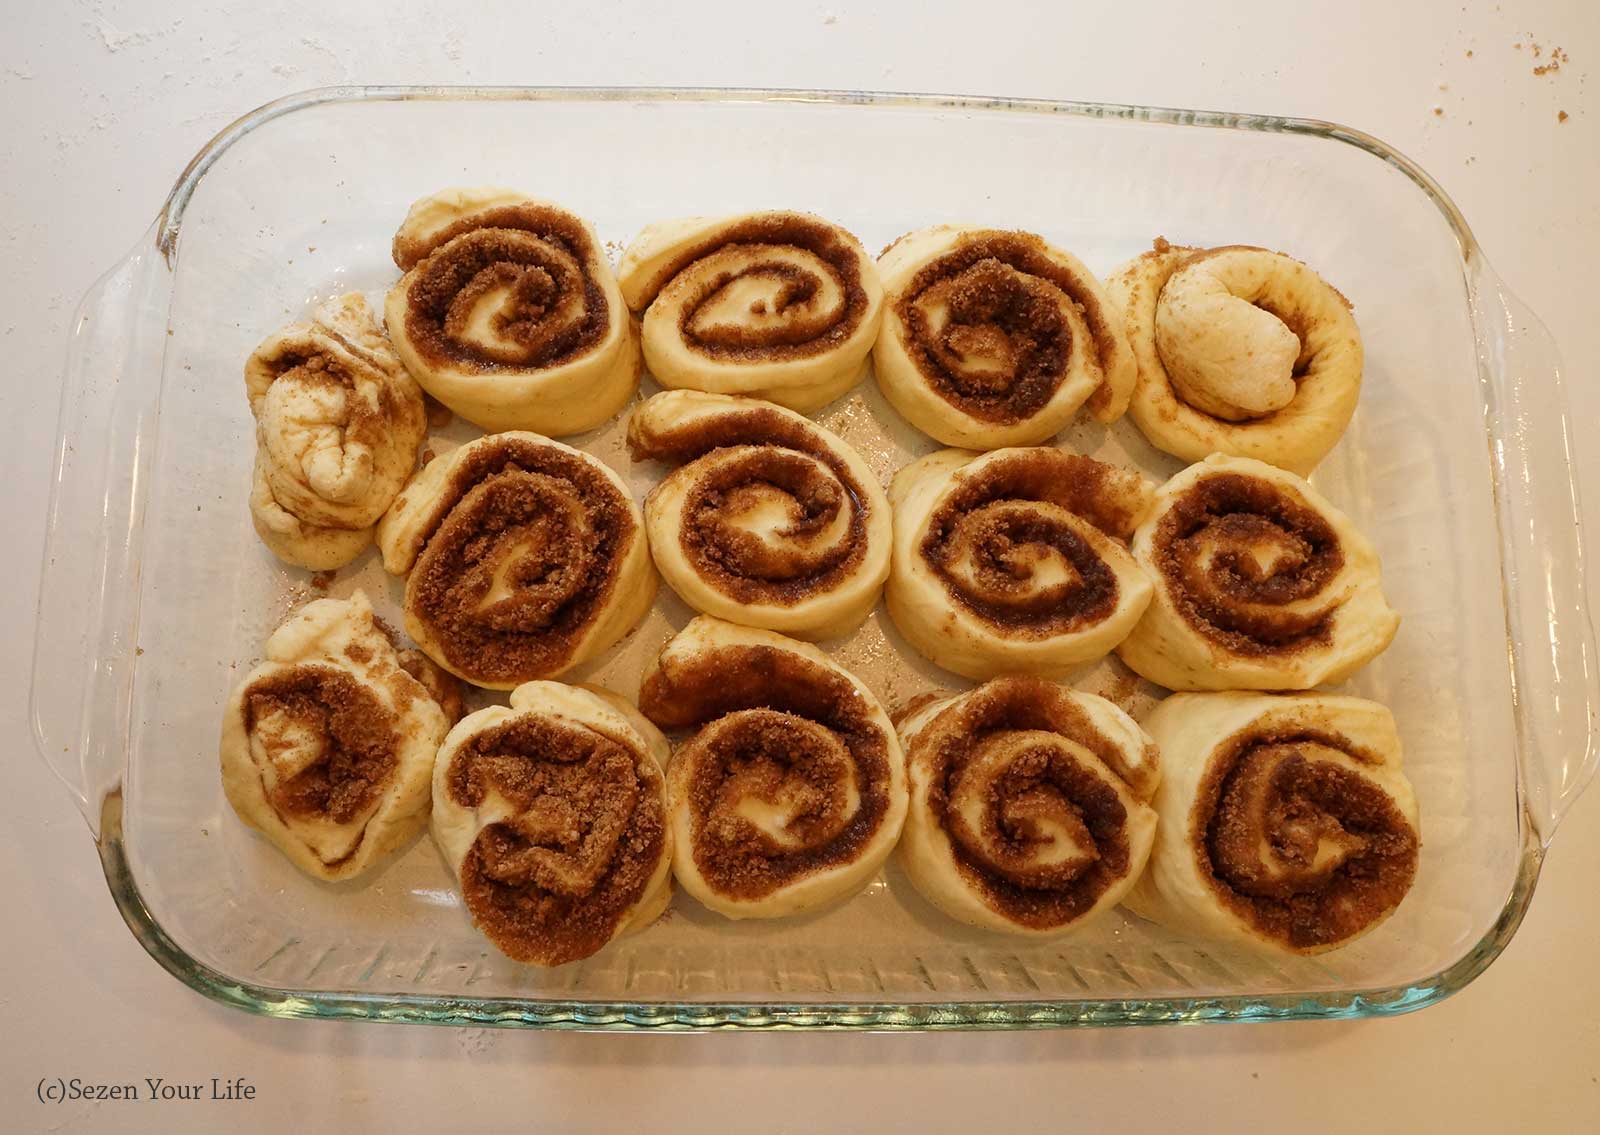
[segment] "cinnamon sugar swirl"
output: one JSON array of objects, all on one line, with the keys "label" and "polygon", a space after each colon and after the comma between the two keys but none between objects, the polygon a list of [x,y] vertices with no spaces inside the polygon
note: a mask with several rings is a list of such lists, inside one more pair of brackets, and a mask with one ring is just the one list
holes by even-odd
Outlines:
[{"label": "cinnamon sugar swirl", "polygon": [[875,605],[889,571],[892,525],[888,502],[870,469],[847,443],[797,413],[764,401],[682,390],[655,395],[636,409],[629,423],[628,441],[634,460],[653,459],[684,463],[650,492],[644,508],[655,562],[671,587],[695,609],[732,621],[816,640],[840,636],[857,627]]},{"label": "cinnamon sugar swirl", "polygon": [[318,571],[346,566],[371,543],[374,526],[412,472],[426,425],[421,391],[402,367],[360,293],[349,293],[322,304],[309,321],[293,324],[265,339],[245,364],[246,389],[256,424],[257,455],[249,506],[256,532],[275,555],[289,563]]},{"label": "cinnamon sugar swirl", "polygon": [[1172,246],[1159,239],[1154,248],[1117,270],[1108,281],[1108,290],[1125,314],[1127,334],[1138,362],[1138,379],[1129,410],[1135,422],[1154,446],[1190,462],[1218,453],[1252,458],[1307,475],[1340,439],[1357,405],[1363,369],[1363,344],[1347,299],[1310,268],[1281,253],[1241,246],[1204,249]]},{"label": "cinnamon sugar swirl", "polygon": [[492,706],[469,715],[449,732],[434,767],[432,833],[458,881],[472,921],[499,950],[516,961],[552,967],[591,956],[619,934],[649,926],[670,902],[672,833],[666,821],[662,767],[668,756],[665,739],[626,702],[606,692],[536,680],[513,690],[509,707]]},{"label": "cinnamon sugar swirl", "polygon": [[1228,692],[1172,695],[1149,714],[1143,725],[1161,747],[1164,775],[1154,801],[1161,823],[1147,872],[1125,902],[1137,913],[1177,929],[1295,954],[1316,954],[1341,946],[1372,930],[1397,908],[1414,881],[1421,841],[1414,793],[1401,768],[1401,744],[1390,711],[1372,701],[1332,695],[1277,696]]},{"label": "cinnamon sugar swirl", "polygon": [[488,431],[525,430],[560,436],[595,428],[617,413],[635,390],[641,366],[636,334],[599,241],[588,223],[556,204],[503,188],[447,189],[415,202],[393,241],[393,260],[406,273],[387,295],[386,320],[400,358],[425,390],[449,409]]},{"label": "cinnamon sugar swirl", "polygon": [[880,321],[882,292],[873,263],[853,234],[823,219],[806,213],[772,211],[717,218],[691,218],[647,226],[624,252],[619,269],[620,289],[631,310],[642,315],[644,360],[661,386],[757,397],[808,414],[860,382]]},{"label": "cinnamon sugar swirl", "polygon": [[732,918],[772,918],[804,911],[857,891],[877,872],[899,836],[907,805],[903,756],[891,722],[870,690],[814,647],[771,633],[700,615],[668,643],[643,679],[639,709],[663,729],[695,731],[676,747],[668,772],[668,809],[674,836],[674,874],[683,888],[709,908]]},{"label": "cinnamon sugar swirl", "polygon": [[224,793],[241,820],[267,837],[299,869],[322,880],[337,881],[358,877],[423,830],[429,814],[429,784],[435,754],[450,725],[429,690],[401,667],[392,642],[375,621],[367,596],[358,590],[348,600],[324,599],[307,604],[268,638],[265,660],[233,690],[225,710],[219,748]]},{"label": "cinnamon sugar swirl", "polygon": [[1175,690],[1242,689],[1301,689],[1341,681],[1389,646],[1400,622],[1383,595],[1378,554],[1348,518],[1302,479],[1260,461],[1215,455],[1177,474],[1156,492],[1156,506],[1133,537],[1133,554],[1155,583],[1154,597],[1139,624],[1117,649],[1124,662],[1148,680]]},{"label": "cinnamon sugar swirl", "polygon": [[1124,414],[1135,379],[1135,365],[1120,319],[1097,279],[1077,258],[1033,234],[945,224],[906,234],[887,248],[878,261],[886,296],[883,326],[874,349],[875,374],[886,399],[914,426],[946,445],[978,450],[1040,443],[1061,430],[1085,402],[1097,421],[1112,422]]},{"label": "cinnamon sugar swirl", "polygon": [[406,488],[379,525],[378,540],[388,572],[407,576],[404,605],[406,629],[421,649],[446,670],[480,686],[507,690],[535,678],[555,676],[605,650],[633,628],[653,603],[657,584],[639,508],[616,473],[586,453],[531,433],[509,432],[482,437],[428,463]]},{"label": "cinnamon sugar swirl", "polygon": [[1156,834],[1157,818],[1150,802],[1162,773],[1157,747],[1129,716],[1107,700],[1033,678],[1001,678],[961,695],[937,700],[912,712],[899,726],[909,768],[910,808],[898,855],[913,883],[927,899],[956,919],[987,929],[1044,936],[1074,930],[1117,903],[1141,875]]},{"label": "cinnamon sugar swirl", "polygon": [[901,469],[890,487],[895,532],[893,565],[886,592],[889,615],[912,646],[937,665],[980,681],[1006,672],[1057,676],[1106,654],[1135,626],[1151,598],[1151,584],[1124,544],[1151,505],[1152,489],[1138,474],[1051,448],[1014,448],[978,455],[959,450],[939,451]]}]

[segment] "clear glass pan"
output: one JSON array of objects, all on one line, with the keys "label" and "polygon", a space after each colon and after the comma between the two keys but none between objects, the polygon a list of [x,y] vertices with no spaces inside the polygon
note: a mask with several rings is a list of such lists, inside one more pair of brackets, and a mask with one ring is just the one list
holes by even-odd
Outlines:
[{"label": "clear glass pan", "polygon": [[[1424,1006],[1466,985],[1504,948],[1526,909],[1550,835],[1595,766],[1597,685],[1564,403],[1552,341],[1491,272],[1460,214],[1426,173],[1375,139],[1329,123],[1134,107],[850,93],[743,91],[344,88],[313,91],[262,107],[222,132],[189,164],[147,237],[85,297],[67,359],[31,703],[37,746],[77,798],[100,848],[111,892],[137,938],[174,976],[215,999],[265,1014],[528,1026],[951,1028],[1381,1015]],[[924,904],[892,867],[860,897],[811,917],[758,925],[726,923],[681,896],[666,921],[579,964],[545,972],[505,961],[469,927],[438,855],[425,838],[364,884],[314,885],[232,818],[214,767],[219,706],[280,617],[311,594],[305,574],[279,566],[254,539],[244,505],[253,451],[240,366],[258,339],[325,296],[356,288],[379,294],[395,277],[388,241],[411,199],[448,184],[510,184],[569,204],[618,247],[649,220],[781,205],[819,211],[877,248],[909,228],[957,218],[1040,231],[1104,272],[1160,235],[1189,244],[1253,243],[1283,249],[1314,264],[1354,301],[1369,355],[1357,420],[1313,479],[1374,537],[1403,627],[1394,647],[1348,686],[1395,708],[1423,812],[1425,849],[1417,886],[1394,919],[1355,946],[1315,960],[1272,961],[1173,936],[1120,912],[1064,941],[1022,942],[959,927]],[[857,637],[831,647],[891,705],[954,680],[905,655],[879,611]],[[819,416],[860,446],[881,475],[931,445],[897,424],[869,382]],[[639,632],[577,675],[634,695],[642,662],[689,613],[666,593]],[[1073,427],[1062,443],[1165,476],[1175,467],[1124,425]],[[643,489],[653,471],[630,469],[616,424],[577,440]],[[369,556],[339,575],[334,595],[362,586],[392,608],[396,587]],[[1109,669],[1085,673],[1080,688],[1111,689]]]}]

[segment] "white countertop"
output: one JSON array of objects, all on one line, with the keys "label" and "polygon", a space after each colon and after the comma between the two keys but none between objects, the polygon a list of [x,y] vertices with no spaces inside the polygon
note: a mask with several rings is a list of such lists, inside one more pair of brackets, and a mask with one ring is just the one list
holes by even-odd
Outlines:
[{"label": "white countertop", "polygon": [[[1594,1130],[1600,1123],[1600,901],[1600,792],[1576,805],[1555,842],[1526,922],[1502,958],[1462,995],[1417,1015],[1378,1022],[963,1035],[594,1036],[272,1021],[217,1007],[181,986],[145,956],[112,908],[90,838],[65,793],[32,751],[25,706],[58,374],[68,321],[79,295],[142,234],[182,165],[215,130],[261,102],[304,88],[343,82],[737,85],[913,90],[1089,99],[1333,118],[1376,134],[1419,161],[1451,192],[1507,283],[1545,319],[1564,350],[1592,539],[1600,540],[1600,393],[1582,337],[1594,328],[1592,265],[1600,261],[1600,107],[1585,93],[1586,68],[1600,65],[1600,7],[1585,0],[1495,4],[1348,0],[1339,19],[1276,2],[1104,4],[904,4],[883,15],[846,4],[716,4],[717,16],[686,16],[674,4],[466,5],[427,20],[374,0],[258,6],[236,16],[98,1],[11,7],[0,40],[0,221],[5,259],[0,337],[10,368],[0,398],[13,437],[0,460],[5,532],[20,555],[0,599],[5,735],[10,738],[10,790],[0,795],[0,881],[13,909],[0,944],[0,1124],[17,1131],[372,1130],[572,1131],[640,1125],[769,1131],[1042,1129],[1235,1130],[1243,1114],[1269,1114],[1308,1129],[1390,1130],[1423,1115],[1428,1130]],[[238,1103],[37,1103],[36,1084],[42,1076],[113,1082],[248,1077],[258,1096]],[[1558,71],[1534,75],[1558,45],[1567,57]]]}]

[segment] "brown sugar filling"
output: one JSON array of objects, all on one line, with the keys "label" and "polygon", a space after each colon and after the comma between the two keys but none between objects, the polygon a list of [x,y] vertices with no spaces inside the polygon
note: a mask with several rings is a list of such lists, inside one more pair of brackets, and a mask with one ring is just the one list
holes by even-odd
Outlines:
[{"label": "brown sugar filling", "polygon": [[[1085,712],[1052,683],[1030,678],[1002,678],[989,683],[937,715],[913,740],[909,760],[930,770],[929,808],[936,822],[948,832],[954,862],[963,879],[993,909],[1019,924],[1039,930],[1063,926],[1082,916],[1130,870],[1132,853],[1126,830],[1127,812],[1114,788],[1059,747],[1024,742],[1000,774],[979,787],[963,783],[979,754],[1021,732],[1048,732],[1087,748],[1144,800],[1153,792],[1157,776],[1153,745],[1143,753],[1137,772],[1117,745],[1098,730]],[[1042,870],[1031,858],[1040,843],[1040,822],[1060,823],[1093,853]],[[986,797],[982,825],[974,831],[951,806],[955,797],[977,790]]]},{"label": "brown sugar filling", "polygon": [[1196,850],[1198,863],[1219,899],[1262,933],[1296,950],[1326,949],[1358,934],[1399,905],[1414,880],[1420,846],[1419,835],[1384,790],[1352,770],[1317,756],[1319,750],[1332,749],[1366,760],[1341,738],[1316,731],[1289,728],[1278,732],[1245,732],[1220,754],[1201,785],[1194,807],[1194,828],[1205,836]]},{"label": "brown sugar filling", "polygon": [[612,596],[624,554],[638,535],[626,500],[604,474],[570,453],[514,437],[475,450],[454,470],[407,585],[407,608],[429,628],[450,666],[476,678],[499,682],[528,680],[559,671]]},{"label": "brown sugar filling", "polygon": [[[860,249],[844,231],[802,214],[773,213],[754,216],[685,249],[658,272],[640,301],[647,306],[666,286],[684,290],[673,298],[680,303],[679,332],[684,342],[703,355],[735,363],[807,358],[833,351],[858,330],[867,312],[868,296],[861,282]],[[697,313],[736,279],[753,277],[770,279],[778,284],[774,301],[779,313],[789,315],[783,323],[763,329],[723,325],[705,333],[694,330]],[[802,309],[819,291],[819,282],[787,260],[761,260],[757,250],[762,245],[801,248],[814,254],[827,265],[843,295],[843,311],[834,319]],[[695,262],[721,249],[748,245],[751,254],[735,273],[719,273],[694,281],[679,274]]]},{"label": "brown sugar filling", "polygon": [[[1345,558],[1337,532],[1325,518],[1292,494],[1270,483],[1238,473],[1208,475],[1188,488],[1161,518],[1153,539],[1155,567],[1165,579],[1177,611],[1197,631],[1235,654],[1253,656],[1287,653],[1327,643],[1331,639],[1334,608],[1324,603],[1302,610],[1289,609],[1315,600],[1341,572]],[[1270,554],[1265,565],[1256,553],[1263,550]]]},{"label": "brown sugar filling", "polygon": [[[558,209],[525,203],[490,209],[456,222],[424,246],[402,248],[397,238],[396,260],[410,270],[406,287],[406,330],[413,346],[427,362],[482,373],[547,369],[583,355],[603,337],[609,325],[609,302],[597,277],[598,254],[581,220]],[[491,320],[498,345],[490,349],[465,337],[474,305],[488,293],[503,288],[510,298]]]},{"label": "brown sugar filling", "polygon": [[[713,889],[733,899],[757,900],[820,871],[853,861],[878,831],[889,804],[890,771],[887,738],[850,680],[792,652],[765,646],[727,646],[669,663],[649,675],[640,693],[640,710],[661,728],[700,730],[674,752],[674,768],[684,762],[695,865]],[[790,844],[780,844],[736,813],[740,798],[765,801],[791,814]],[[860,800],[852,814],[844,804],[845,785],[852,776]]]},{"label": "brown sugar filling", "polygon": [[[811,461],[780,450],[762,450],[713,466],[696,480],[684,503],[679,545],[700,575],[723,593],[742,602],[792,604],[823,592],[843,578],[865,553],[865,521],[854,497],[836,480],[821,473]],[[727,521],[775,494],[785,500],[790,516],[781,535],[788,543],[776,546]],[[849,515],[844,538],[819,544],[814,543],[830,530],[842,511]]]},{"label": "brown sugar filling", "polygon": [[[1119,593],[1116,577],[1089,541],[1061,518],[1028,506],[1035,501],[1056,505],[1115,538],[1125,539],[1136,525],[1148,499],[1138,476],[1089,458],[1048,449],[1032,449],[987,464],[981,477],[965,478],[934,512],[921,546],[922,557],[940,577],[952,599],[982,619],[1006,631],[1046,637],[1071,632],[1104,619],[1116,607]],[[1041,589],[1033,584],[1031,563],[1044,550],[1053,550],[1071,565],[1075,577]],[[957,563],[969,565],[975,579],[959,578],[952,570]]]},{"label": "brown sugar filling", "polygon": [[523,715],[475,735],[457,751],[447,775],[447,792],[460,805],[474,809],[493,793],[512,803],[516,813],[509,819],[487,825],[476,837],[460,869],[463,896],[475,922],[499,949],[515,960],[554,966],[590,956],[608,943],[642,898],[663,857],[666,837],[660,773],[647,755],[597,731],[534,715]]},{"label": "brown sugar filling", "polygon": [[[1044,241],[1032,234],[1017,232],[984,232],[965,239],[958,247],[921,267],[897,300],[896,311],[907,328],[906,351],[931,389],[962,412],[984,421],[1004,424],[1026,420],[1047,405],[1066,377],[1072,346],[1072,332],[1061,307],[1070,303],[1082,313],[1098,351],[1106,351],[1114,340],[1110,319],[1097,298],[1092,282],[1050,258]],[[932,300],[948,311],[949,323],[935,330],[922,306]],[[985,358],[987,365],[975,368],[964,363],[971,357]]]},{"label": "brown sugar filling", "polygon": [[[281,815],[298,818],[319,817],[340,825],[350,823],[369,811],[394,775],[397,765],[397,723],[392,713],[353,676],[332,667],[302,665],[267,676],[253,683],[243,696],[245,730],[272,755],[288,747],[302,745],[308,733],[322,748],[318,761],[269,790],[269,802]],[[280,722],[294,726],[294,733],[280,733],[270,727]]]},{"label": "brown sugar filling", "polygon": [[[766,407],[729,411],[682,426],[650,430],[637,423],[629,427],[628,445],[634,461],[653,458],[688,463],[722,448],[760,447],[760,451],[706,465],[685,500],[680,525],[680,548],[699,574],[724,594],[746,603],[791,605],[835,587],[856,570],[866,553],[866,523],[871,510],[865,492],[844,460],[808,426]],[[777,548],[726,522],[732,505],[753,488],[756,492],[774,491],[791,502],[792,518],[786,532],[794,540]],[[840,540],[818,547],[812,541],[832,528],[842,510],[848,510],[849,526]]]}]

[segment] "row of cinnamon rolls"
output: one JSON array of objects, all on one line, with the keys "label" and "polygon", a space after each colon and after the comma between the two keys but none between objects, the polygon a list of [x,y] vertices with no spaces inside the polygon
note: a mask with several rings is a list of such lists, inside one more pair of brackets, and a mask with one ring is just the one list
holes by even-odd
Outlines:
[{"label": "row of cinnamon rolls", "polygon": [[249,387],[260,447],[251,510],[261,537],[283,558],[314,569],[342,566],[360,553],[403,481],[424,426],[422,391],[483,429],[567,436],[602,425],[630,401],[645,365],[663,387],[756,397],[807,414],[846,392],[872,367],[885,397],[911,423],[943,444],[978,450],[1038,444],[1059,432],[1083,405],[1102,423],[1129,413],[1154,446],[1191,461],[1216,453],[1248,457],[1306,474],[1341,436],[1355,407],[1362,373],[1361,339],[1344,297],[1303,264],[1279,253],[1244,247],[1201,249],[1158,245],[1101,283],[1077,258],[1036,235],[945,223],[897,239],[875,263],[849,231],[809,213],[768,212],[652,224],[625,250],[615,276],[589,223],[556,204],[505,189],[452,189],[414,204],[393,241],[393,259],[404,274],[385,301],[386,338],[353,294],[268,340],[250,360]]},{"label": "row of cinnamon rolls", "polygon": [[978,680],[1016,672],[1058,679],[1114,650],[1147,680],[1172,690],[1300,690],[1342,680],[1389,645],[1400,621],[1383,596],[1378,555],[1349,519],[1300,477],[1253,460],[1213,456],[1156,487],[1134,472],[1050,447],[939,451],[900,469],[886,495],[861,457],[838,436],[791,410],[751,399],[676,390],[656,395],[635,409],[627,433],[632,456],[676,464],[639,507],[615,471],[583,452],[534,434],[510,432],[480,438],[431,461],[404,489],[377,526],[387,570],[405,577],[405,628],[438,665],[479,686],[500,689],[560,675],[615,643],[643,617],[655,597],[658,573],[696,611],[817,642],[849,634],[885,595],[890,620],[913,648],[944,669]]},{"label": "row of cinnamon rolls", "polygon": [[963,694],[922,699],[893,722],[869,689],[813,645],[701,615],[670,640],[644,675],[636,705],[607,690],[541,680],[520,685],[508,701],[463,716],[446,677],[404,658],[360,594],[310,603],[271,637],[266,660],[237,688],[226,710],[221,751],[226,792],[236,811],[307,872],[330,881],[356,877],[429,826],[477,926],[508,957],[553,966],[590,956],[618,935],[650,925],[670,902],[672,879],[706,907],[732,918],[779,918],[839,902],[862,889],[896,849],[907,879],[949,917],[986,929],[1034,936],[1070,933],[1118,904],[1177,929],[1302,955],[1339,947],[1373,928],[1396,908],[1414,878],[1419,843],[1415,800],[1402,772],[1394,720],[1376,703],[1335,695],[1175,694],[1139,724],[1110,701],[1035,678],[1001,677]]}]

